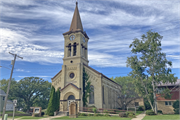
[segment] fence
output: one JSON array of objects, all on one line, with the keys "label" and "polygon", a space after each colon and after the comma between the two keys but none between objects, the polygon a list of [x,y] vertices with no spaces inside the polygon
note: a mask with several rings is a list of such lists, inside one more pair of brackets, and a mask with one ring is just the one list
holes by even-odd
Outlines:
[{"label": "fence", "polygon": [[[112,109],[102,108],[98,108],[97,111],[97,113],[106,113],[113,114],[117,114],[121,112],[126,112],[126,110]],[[92,112],[93,114],[93,107],[79,107],[79,112]]]}]

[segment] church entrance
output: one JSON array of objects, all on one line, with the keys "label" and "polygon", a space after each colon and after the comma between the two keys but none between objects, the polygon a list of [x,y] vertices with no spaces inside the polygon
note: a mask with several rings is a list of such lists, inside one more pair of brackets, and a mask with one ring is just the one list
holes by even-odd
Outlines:
[{"label": "church entrance", "polygon": [[75,102],[75,97],[72,95],[71,94],[68,98],[67,103],[67,109],[69,112],[69,107],[71,102]]}]

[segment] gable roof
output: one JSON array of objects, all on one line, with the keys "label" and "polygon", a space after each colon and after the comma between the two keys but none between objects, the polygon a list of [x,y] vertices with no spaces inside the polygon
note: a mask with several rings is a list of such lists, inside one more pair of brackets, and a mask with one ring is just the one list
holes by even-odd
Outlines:
[{"label": "gable roof", "polygon": [[81,90],[81,88],[79,88],[75,85],[72,83],[67,84],[64,88],[63,88],[59,91],[62,91],[67,87],[71,85],[73,87],[79,90]]},{"label": "gable roof", "polygon": [[60,70],[52,79],[51,77],[51,80],[52,82],[54,78],[62,72],[62,70]]},{"label": "gable roof", "polygon": [[178,80],[174,83],[168,83],[160,84],[156,85],[159,87],[164,86],[176,86],[180,85],[180,79],[176,79]]},{"label": "gable roof", "polygon": [[109,78],[103,74],[99,72],[87,65],[83,63],[83,65],[87,67],[96,73],[102,75],[102,77],[104,77],[110,81],[116,84],[121,87],[119,84]]},{"label": "gable roof", "polygon": [[6,93],[2,90],[0,88],[0,95],[2,96],[6,96]]}]

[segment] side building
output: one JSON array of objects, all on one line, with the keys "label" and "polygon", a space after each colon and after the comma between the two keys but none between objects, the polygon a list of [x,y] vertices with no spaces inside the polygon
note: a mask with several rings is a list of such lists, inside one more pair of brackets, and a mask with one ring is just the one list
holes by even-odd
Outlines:
[{"label": "side building", "polygon": [[[174,109],[172,105],[173,105],[173,103],[177,100],[179,100],[180,83],[180,79],[178,79],[176,83],[172,84],[170,83],[158,85],[158,90],[156,95],[157,99],[157,106],[158,110],[162,110],[163,114],[172,114],[174,113]],[[165,98],[161,96],[160,97],[160,93],[166,88],[168,88],[171,92],[170,91],[171,97],[170,99]]]}]

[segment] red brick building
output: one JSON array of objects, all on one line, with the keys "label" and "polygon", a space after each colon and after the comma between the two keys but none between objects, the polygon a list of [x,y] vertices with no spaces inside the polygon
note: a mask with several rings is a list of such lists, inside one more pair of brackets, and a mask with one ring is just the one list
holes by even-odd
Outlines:
[{"label": "red brick building", "polygon": [[170,83],[158,85],[158,93],[159,93],[164,90],[167,86],[171,91],[170,93],[171,95],[171,99],[166,99],[163,97],[159,95],[161,94],[156,94],[157,100],[157,106],[158,110],[163,110],[161,111],[165,114],[173,114],[174,112],[173,108],[174,109],[172,106],[174,101],[175,102],[177,100],[179,100],[180,94],[179,96],[180,92],[179,94],[180,88],[179,90],[180,86],[180,79],[178,79],[176,83],[172,84]]}]

